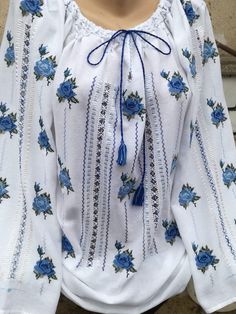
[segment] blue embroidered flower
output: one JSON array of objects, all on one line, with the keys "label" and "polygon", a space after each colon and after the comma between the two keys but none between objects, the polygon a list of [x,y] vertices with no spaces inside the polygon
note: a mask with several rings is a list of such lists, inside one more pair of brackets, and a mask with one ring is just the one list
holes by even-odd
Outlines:
[{"label": "blue embroidered flower", "polygon": [[165,240],[172,245],[175,241],[177,236],[180,237],[180,234],[177,225],[176,221],[172,221],[168,222],[167,220],[163,220],[162,222],[162,226],[166,229],[165,234]]},{"label": "blue embroidered flower", "polygon": [[236,169],[232,163],[226,165],[225,170],[224,168],[224,164],[225,164],[221,159],[220,161],[220,165],[222,169],[223,173],[222,174],[223,181],[224,183],[227,187],[228,188],[230,187],[232,183],[236,184]]},{"label": "blue embroidered flower", "polygon": [[186,47],[185,50],[183,48],[182,51],[183,55],[189,60],[189,66],[191,74],[193,78],[195,77],[197,72],[196,71],[196,60],[194,55],[189,51],[188,50]]},{"label": "blue embroidered flower", "polygon": [[195,191],[194,193],[193,190],[195,188],[191,187],[187,182],[186,186],[185,184],[183,184],[181,192],[179,194],[179,204],[185,208],[186,209],[189,205],[191,201],[194,205],[196,208],[196,204],[195,202],[200,199],[200,196],[197,195]]},{"label": "blue embroidered flower", "polygon": [[68,195],[70,191],[74,191],[74,190],[71,183],[71,179],[69,173],[69,169],[66,169],[66,167],[62,168],[63,163],[62,162],[60,157],[58,157],[58,161],[61,171],[60,169],[59,177],[59,181],[61,188],[65,188],[67,189],[67,193]]},{"label": "blue embroidered flower", "polygon": [[123,113],[128,119],[129,120],[132,118],[134,118],[135,114],[139,115],[143,122],[143,114],[147,113],[146,112],[146,109],[145,109],[143,104],[141,103],[142,99],[139,95],[137,91],[136,91],[135,95],[133,92],[129,94],[127,98],[125,98],[125,96],[126,90],[123,94],[124,100],[122,104],[122,107]]},{"label": "blue embroidered flower", "polygon": [[43,128],[44,128],[44,124],[41,116],[40,115],[39,123],[41,128],[41,132],[39,133],[38,140],[38,144],[40,145],[40,149],[44,149],[46,150],[46,154],[47,156],[48,152],[54,152],[54,151],[51,146],[49,142],[49,139],[46,132]]},{"label": "blue embroidered flower", "polygon": [[177,161],[177,155],[173,155],[175,156],[173,157],[171,167],[170,173],[171,175],[173,171],[176,167]]},{"label": "blue embroidered flower", "polygon": [[216,101],[213,101],[211,97],[211,99],[207,99],[207,105],[212,108],[211,119],[212,123],[218,128],[221,122],[222,126],[223,126],[225,121],[227,120],[227,117],[225,117],[224,108],[221,103],[217,103],[216,105]]},{"label": "blue embroidered flower", "polygon": [[134,177],[133,179],[126,174],[122,173],[121,178],[123,184],[124,185],[119,188],[118,197],[120,200],[121,202],[126,196],[127,194],[130,199],[130,194],[134,192],[135,192],[135,190],[134,186],[136,182],[136,180]]},{"label": "blue embroidered flower", "polygon": [[171,72],[166,73],[163,69],[160,74],[161,74],[161,76],[167,80],[168,80],[168,85],[169,91],[173,97],[174,96],[177,100],[181,97],[182,93],[184,93],[187,99],[187,93],[189,89],[183,81],[183,79],[180,74],[178,70],[178,72],[174,72],[171,79],[169,77],[169,73]]},{"label": "blue embroidered flower", "polygon": [[63,234],[62,239],[62,249],[63,253],[65,251],[67,252],[67,256],[66,254],[65,258],[69,258],[67,257],[70,256],[74,258],[75,258],[75,254],[73,248],[73,247],[68,239],[65,234]]},{"label": "blue embroidered flower", "polygon": [[76,84],[76,78],[74,78],[66,79],[70,76],[71,76],[70,70],[68,67],[64,72],[64,80],[60,85],[57,90],[57,94],[59,102],[61,102],[65,100],[67,100],[69,104],[69,108],[71,109],[71,102],[74,103],[79,103],[79,100],[75,98],[76,94],[74,91],[78,86]]},{"label": "blue embroidered flower", "polygon": [[191,2],[192,1],[188,1],[184,2],[184,0],[181,0],[181,1],[183,5],[184,10],[190,25],[192,26],[195,21],[201,16],[197,14],[196,13]]},{"label": "blue embroidered flower", "polygon": [[30,14],[32,15],[32,22],[34,18],[34,16],[41,17],[43,16],[41,12],[42,11],[42,7],[44,3],[44,1],[42,0],[22,0],[20,3],[20,7],[23,16]]},{"label": "blue embroidered flower", "polygon": [[127,277],[129,276],[129,272],[137,272],[137,271],[134,267],[134,265],[132,261],[134,260],[134,257],[132,255],[132,250],[127,249],[122,252],[121,251],[121,250],[124,246],[120,242],[116,240],[115,246],[118,251],[118,252],[115,256],[114,260],[113,261],[113,267],[115,268],[115,272],[122,272],[125,268]]},{"label": "blue embroidered flower", "polygon": [[6,189],[9,185],[7,183],[6,178],[4,178],[0,177],[0,204],[2,201],[2,199],[6,199],[10,198],[9,193],[8,195],[8,190]]},{"label": "blue embroidered flower", "polygon": [[47,52],[46,46],[41,45],[39,48],[40,58],[41,59],[37,61],[34,67],[34,73],[36,77],[36,80],[43,79],[44,77],[47,78],[47,85],[49,85],[52,79],[53,81],[55,74],[55,69],[57,66],[56,60],[56,56],[50,56],[46,58],[44,58],[45,55],[49,53],[50,52]]},{"label": "blue embroidered flower", "polygon": [[6,116],[6,112],[10,109],[8,108],[6,108],[6,104],[3,104],[1,101],[0,106],[0,110],[2,114],[2,116],[0,116],[0,134],[2,133],[9,132],[10,134],[10,138],[12,138],[12,135],[18,133],[16,124],[15,123],[17,119],[16,118],[16,113],[11,113],[7,115]]},{"label": "blue embroidered flower", "polygon": [[7,31],[7,35],[6,36],[9,43],[9,46],[6,51],[4,60],[6,61],[8,67],[13,64],[14,64],[15,60],[15,54],[14,47],[14,43],[12,43],[12,40],[13,38],[10,31]]},{"label": "blue embroidered flower", "polygon": [[35,274],[36,275],[36,279],[43,278],[41,277],[47,276],[48,278],[49,284],[51,281],[51,279],[57,280],[57,277],[54,269],[55,267],[53,263],[51,258],[47,257],[42,258],[45,253],[40,245],[39,244],[37,250],[40,257],[40,258],[36,263],[33,271]]},{"label": "blue embroidered flower", "polygon": [[32,207],[35,212],[36,216],[41,214],[42,212],[44,216],[44,219],[46,219],[47,215],[48,214],[52,215],[53,213],[51,210],[52,207],[51,206],[50,194],[44,193],[39,194],[40,191],[42,191],[42,188],[40,188],[40,184],[35,182],[34,187],[36,193],[36,197],[34,198]]},{"label": "blue embroidered flower", "polygon": [[204,40],[203,51],[201,51],[202,61],[203,65],[205,65],[211,57],[215,63],[215,56],[216,58],[219,54],[216,47],[214,47],[214,42],[213,42],[207,37],[208,38]]},{"label": "blue embroidered flower", "polygon": [[192,243],[192,247],[194,252],[195,252],[195,260],[197,268],[203,272],[204,274],[207,269],[208,269],[210,265],[216,270],[216,268],[215,263],[216,265],[219,261],[219,259],[214,255],[212,255],[213,250],[210,250],[207,245],[204,247],[202,246],[198,253],[197,251],[198,247],[199,246],[194,243]]}]

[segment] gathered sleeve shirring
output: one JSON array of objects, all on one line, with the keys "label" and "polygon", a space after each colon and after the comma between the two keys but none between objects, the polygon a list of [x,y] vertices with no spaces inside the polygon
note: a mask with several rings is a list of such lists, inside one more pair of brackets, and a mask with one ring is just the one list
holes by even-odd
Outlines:
[{"label": "gathered sleeve shirring", "polygon": [[61,188],[59,180],[59,170],[54,134],[54,124],[52,110],[52,87],[63,46],[65,9],[63,1],[43,1],[36,11],[25,5],[25,1],[19,1],[11,0],[0,50],[0,233],[0,313],[29,313],[34,314],[45,313],[52,314],[56,311],[61,289],[63,247],[62,242],[63,234],[57,218],[57,211],[61,204]]},{"label": "gathered sleeve shirring", "polygon": [[[191,35],[191,40],[182,38],[180,28],[174,22],[174,18],[170,13],[169,18],[170,29],[175,24],[175,37],[180,57],[182,52],[182,64],[185,65],[184,59],[190,63],[190,73],[194,74],[190,83],[193,89],[193,96],[185,115],[171,194],[171,208],[175,217],[184,244],[189,257],[191,272],[198,302],[208,314],[236,301],[236,230],[235,226],[236,220],[236,150],[231,122],[224,94],[219,54],[214,36],[211,19],[205,2],[197,0],[191,1],[180,1],[173,1],[174,8],[182,11],[183,20],[175,21],[182,27],[186,27],[188,22],[188,31]],[[196,57],[194,63],[192,56]]]}]

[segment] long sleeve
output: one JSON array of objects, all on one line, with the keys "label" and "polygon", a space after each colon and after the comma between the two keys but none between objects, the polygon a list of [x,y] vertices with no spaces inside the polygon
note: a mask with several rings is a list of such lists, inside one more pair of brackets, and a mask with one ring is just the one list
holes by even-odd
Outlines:
[{"label": "long sleeve", "polygon": [[52,85],[63,42],[64,5],[60,2],[60,7],[53,1],[41,3],[37,8],[31,6],[24,1],[11,0],[0,50],[0,252],[0,313],[26,313],[37,314],[41,313],[54,314],[56,310],[61,289],[62,267],[62,232],[57,217],[57,211],[61,203],[61,195],[58,180],[57,153],[53,132],[52,95]]},{"label": "long sleeve", "polygon": [[[173,8],[182,12],[183,20],[175,20],[174,15],[170,18],[169,25],[175,35],[179,56],[188,75],[193,94],[184,118],[182,133],[173,182],[171,197],[171,207],[177,223],[179,231],[187,252],[196,295],[199,303],[207,313],[211,313],[223,307],[236,301],[236,294],[235,290],[236,284],[236,150],[231,122],[224,94],[219,53],[215,40],[210,16],[205,1],[174,1]],[[180,33],[181,26],[186,29],[185,38]]]}]

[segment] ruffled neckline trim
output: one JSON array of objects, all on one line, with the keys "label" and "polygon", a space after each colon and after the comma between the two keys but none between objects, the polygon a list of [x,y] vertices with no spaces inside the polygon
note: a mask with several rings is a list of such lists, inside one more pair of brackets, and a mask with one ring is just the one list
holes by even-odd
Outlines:
[{"label": "ruffled neckline trim", "polygon": [[[73,14],[75,21],[75,25],[78,32],[83,36],[94,34],[100,37],[105,39],[111,37],[117,30],[108,29],[96,24],[96,23],[89,19],[82,13],[80,8],[78,4],[75,0],[69,0],[66,5],[67,9]],[[159,4],[152,14],[146,20],[129,29],[136,30],[144,30],[150,32],[155,32],[158,25],[164,21],[167,12],[169,12],[169,9],[173,0],[160,0]]]}]

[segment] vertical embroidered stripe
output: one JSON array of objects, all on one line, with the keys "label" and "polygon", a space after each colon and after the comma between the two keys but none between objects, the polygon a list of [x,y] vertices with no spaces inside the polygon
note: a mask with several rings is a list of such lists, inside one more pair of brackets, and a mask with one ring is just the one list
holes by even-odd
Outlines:
[{"label": "vertical embroidered stripe", "polygon": [[97,243],[98,223],[99,200],[101,184],[100,186],[102,159],[101,161],[102,149],[103,139],[105,128],[105,120],[109,98],[110,84],[106,83],[105,86],[105,91],[104,89],[102,104],[99,119],[97,133],[96,145],[95,164],[94,180],[93,193],[93,221],[92,232],[89,249],[89,254],[87,262],[87,266],[92,266],[95,253],[96,243]]},{"label": "vertical embroidered stripe", "polygon": [[[31,32],[31,26],[26,24],[25,26],[24,41],[22,59],[21,79],[20,84],[20,100],[18,125],[19,135],[19,164],[21,180],[22,180],[22,151],[23,147],[24,127],[25,110],[26,102],[26,93],[28,81],[29,69],[30,40],[31,35],[30,30]],[[27,209],[26,198],[23,185],[23,182],[21,182],[23,201],[23,209],[20,226],[19,227],[19,233],[12,262],[11,260],[11,267],[9,277],[14,279],[18,265],[21,252],[23,239],[25,231],[26,220],[27,216]]]}]

